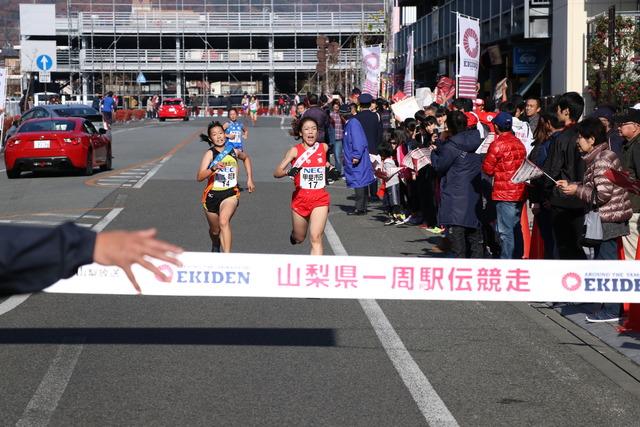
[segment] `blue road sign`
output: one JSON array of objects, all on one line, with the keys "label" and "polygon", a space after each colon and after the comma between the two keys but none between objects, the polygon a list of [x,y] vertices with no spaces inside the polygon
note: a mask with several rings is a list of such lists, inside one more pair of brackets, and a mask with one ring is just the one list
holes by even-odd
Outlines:
[{"label": "blue road sign", "polygon": [[137,77],[136,81],[140,84],[144,84],[146,83],[146,79],[143,73],[141,72],[140,72]]},{"label": "blue road sign", "polygon": [[49,55],[43,54],[44,55],[39,55],[36,59],[36,64],[37,68],[43,71],[47,71],[51,69],[53,65],[53,61],[51,57]]}]

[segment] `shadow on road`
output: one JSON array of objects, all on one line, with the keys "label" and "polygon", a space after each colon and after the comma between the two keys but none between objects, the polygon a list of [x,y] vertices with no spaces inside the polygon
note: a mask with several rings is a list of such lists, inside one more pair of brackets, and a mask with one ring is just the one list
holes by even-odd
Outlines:
[{"label": "shadow on road", "polygon": [[331,329],[281,328],[2,328],[0,332],[0,344],[59,344],[63,343],[106,344],[174,345],[224,345],[330,347],[336,346],[335,331]]}]

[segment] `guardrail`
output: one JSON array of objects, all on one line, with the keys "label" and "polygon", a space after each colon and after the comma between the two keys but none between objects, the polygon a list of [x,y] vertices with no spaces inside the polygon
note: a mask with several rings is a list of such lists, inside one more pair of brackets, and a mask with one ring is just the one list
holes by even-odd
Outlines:
[{"label": "guardrail", "polygon": [[[93,71],[106,70],[189,70],[224,70],[228,68],[239,69],[267,70],[272,68],[276,70],[315,69],[317,61],[317,49],[275,49],[271,58],[268,49],[189,49],[185,50],[153,49],[82,49],[77,62],[80,69]],[[336,68],[341,68],[351,67],[360,60],[358,49],[342,49]],[[58,56],[58,65],[63,64],[63,60]]]},{"label": "guardrail", "polygon": [[56,29],[62,33],[71,29],[77,29],[81,34],[100,33],[124,33],[128,34],[147,33],[224,33],[238,31],[250,31],[254,33],[271,33],[304,32],[317,32],[319,28],[324,32],[341,32],[358,31],[368,33],[376,33],[384,30],[384,17],[381,10],[366,9],[362,7],[360,11],[345,11],[338,5],[337,10],[326,11],[277,13],[260,11],[236,13],[199,13],[185,11],[165,12],[148,12],[136,14],[120,12],[112,13],[104,12],[88,13],[80,12],[77,18],[70,18],[76,23],[70,24],[69,18],[56,18]]}]

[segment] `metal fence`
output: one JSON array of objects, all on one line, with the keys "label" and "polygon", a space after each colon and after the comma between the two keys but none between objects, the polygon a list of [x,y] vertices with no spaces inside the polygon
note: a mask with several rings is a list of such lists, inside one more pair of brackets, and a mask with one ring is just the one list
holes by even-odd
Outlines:
[{"label": "metal fence", "polygon": [[[318,32],[380,31],[384,29],[384,21],[374,19],[381,11],[367,11],[362,7],[360,11],[346,12],[337,10],[289,13],[255,12],[234,12],[226,11],[224,15],[208,13],[198,14],[187,11],[165,12],[152,12],[137,14],[122,12],[110,13],[106,12],[90,13],[80,13],[77,19],[72,19],[71,29],[83,34],[111,34],[115,32],[132,34],[141,33],[145,34],[170,33],[222,33],[237,31],[250,31],[254,33]],[[60,18],[56,20],[56,27],[59,32],[68,31],[70,26],[67,19]]]}]

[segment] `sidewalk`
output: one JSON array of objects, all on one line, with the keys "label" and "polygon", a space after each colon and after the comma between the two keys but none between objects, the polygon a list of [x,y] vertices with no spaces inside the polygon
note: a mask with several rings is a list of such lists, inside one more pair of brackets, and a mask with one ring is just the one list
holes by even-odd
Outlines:
[{"label": "sidewalk", "polygon": [[548,302],[548,306],[560,314],[599,339],[603,342],[638,364],[640,366],[640,332],[620,332],[616,329],[622,324],[617,322],[590,323],[585,320],[586,315],[594,313],[599,308],[600,304],[592,303],[579,304],[569,303],[561,303],[553,306]]},{"label": "sidewalk", "polygon": [[[623,323],[624,319],[619,322],[614,322],[592,323],[586,321],[586,316],[595,313],[600,307],[599,303],[554,303],[547,303],[536,304],[553,310],[563,317],[571,321],[572,323],[581,328],[624,356],[640,366],[640,331],[636,332],[619,332],[618,328]],[[428,256],[437,257],[445,257],[449,256],[446,251],[437,246],[442,240],[442,236],[432,234],[425,230],[422,231],[428,236],[428,241],[432,245],[427,252]]]}]

